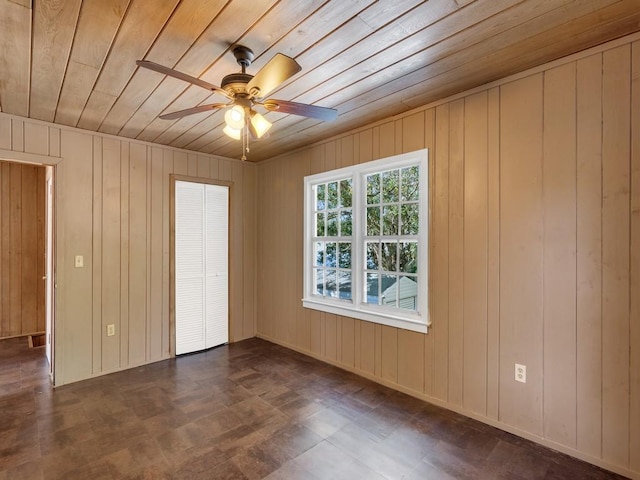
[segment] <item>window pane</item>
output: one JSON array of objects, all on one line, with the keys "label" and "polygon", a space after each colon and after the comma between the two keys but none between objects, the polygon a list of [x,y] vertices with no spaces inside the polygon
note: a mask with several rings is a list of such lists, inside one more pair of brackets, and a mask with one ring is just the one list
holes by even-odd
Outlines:
[{"label": "window pane", "polygon": [[332,182],[328,184],[327,197],[327,208],[334,209],[338,207],[338,182]]},{"label": "window pane", "polygon": [[409,242],[405,243],[401,243],[400,250],[400,260],[399,269],[401,272],[412,273],[417,273],[418,246],[417,242]]},{"label": "window pane", "polygon": [[341,242],[339,245],[339,249],[338,266],[341,268],[351,268],[351,243]]},{"label": "window pane", "polygon": [[366,293],[365,297],[366,299],[366,303],[373,304],[379,304],[379,300],[380,298],[379,293],[379,289],[378,274],[372,273],[367,273],[365,283]]},{"label": "window pane", "polygon": [[319,210],[324,210],[325,206],[325,184],[321,184],[316,186],[316,209]]},{"label": "window pane", "polygon": [[398,289],[397,277],[394,275],[383,274],[381,278],[382,283],[381,288],[382,292],[381,299],[381,304],[388,306],[397,306],[397,287]]},{"label": "window pane", "polygon": [[315,254],[314,265],[318,266],[322,266],[324,263],[324,254],[323,243],[321,242],[316,242],[314,245],[315,250]]},{"label": "window pane", "polygon": [[380,235],[380,207],[367,207],[367,226],[366,231],[368,236],[375,236]]},{"label": "window pane", "polygon": [[397,265],[396,261],[397,257],[397,242],[384,242],[381,244],[382,262],[382,270],[393,272],[397,271]]},{"label": "window pane", "polygon": [[340,181],[340,205],[343,207],[352,207],[352,180],[350,179]]},{"label": "window pane", "polygon": [[324,237],[325,235],[325,213],[317,213],[316,216],[316,236],[320,237]]},{"label": "window pane", "polygon": [[327,213],[327,231],[326,236],[338,236],[338,214],[335,210]]},{"label": "window pane", "polygon": [[326,270],[325,275],[326,275],[325,282],[325,295],[335,297],[338,295],[336,270]]},{"label": "window pane", "polygon": [[418,204],[405,204],[401,206],[401,225],[402,223],[401,232],[404,235],[417,235],[419,228],[419,209]]},{"label": "window pane", "polygon": [[383,235],[398,235],[398,206],[396,205],[383,206],[382,225],[383,223]]},{"label": "window pane", "polygon": [[340,217],[340,236],[352,236],[352,210],[342,210]]},{"label": "window pane", "polygon": [[419,168],[417,165],[402,169],[401,178],[401,201],[415,201],[419,200]]},{"label": "window pane", "polygon": [[352,298],[351,277],[351,272],[339,271],[339,297],[342,299],[346,299],[350,300]]},{"label": "window pane", "polygon": [[399,178],[399,174],[398,170],[393,170],[391,171],[383,172],[382,177],[382,184],[383,194],[382,199],[384,203],[393,202],[397,202],[399,199],[398,190]]},{"label": "window pane", "polygon": [[337,256],[336,247],[336,242],[327,242],[325,245],[325,265],[329,267],[335,267],[337,263],[336,262],[336,254]]},{"label": "window pane", "polygon": [[367,175],[367,204],[369,205],[376,204],[380,203],[380,174]]},{"label": "window pane", "polygon": [[321,269],[314,269],[315,287],[314,293],[318,295],[323,295],[324,291],[324,279],[323,270]]},{"label": "window pane", "polygon": [[366,269],[373,270],[378,270],[379,266],[379,260],[380,256],[379,249],[379,242],[366,242]]},{"label": "window pane", "polygon": [[417,277],[401,276],[398,283],[399,287],[398,296],[398,307],[404,309],[415,311],[417,310],[417,296],[418,290]]}]

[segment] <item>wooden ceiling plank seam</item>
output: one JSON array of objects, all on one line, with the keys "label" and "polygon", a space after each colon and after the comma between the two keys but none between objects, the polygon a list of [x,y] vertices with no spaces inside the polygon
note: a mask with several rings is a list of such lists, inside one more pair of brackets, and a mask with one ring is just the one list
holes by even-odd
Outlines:
[{"label": "wooden ceiling plank seam", "polygon": [[[408,93],[415,88],[418,91],[424,90],[421,84],[424,82],[419,75],[416,75],[416,81],[399,89],[399,85],[395,85],[390,89],[395,93],[382,92],[377,96],[368,95],[367,99],[370,105],[376,106],[379,102],[384,101],[391,95],[398,98],[407,97]],[[463,86],[457,88],[449,86],[458,78],[465,78],[453,70],[449,70],[440,74],[449,76],[438,83],[444,86],[440,90],[426,97],[418,103],[422,105],[451,94]],[[531,39],[526,39],[517,44],[513,44],[493,54],[494,58],[504,60],[506,58],[508,64],[514,53],[505,54],[505,51],[521,52],[527,50],[521,43],[523,42],[531,42]],[[363,107],[365,109],[364,102],[358,102],[353,98],[349,103],[354,104],[353,108],[343,113],[340,118],[349,123],[349,118],[366,118],[368,122],[370,117],[364,117],[359,113],[352,116],[352,112],[360,112]],[[555,35],[560,38],[567,34],[566,26],[570,23],[575,23],[580,19],[575,19],[568,23],[562,24],[562,28],[555,28]],[[294,136],[300,132],[305,130],[306,126],[299,122],[296,129],[287,131],[290,137]],[[640,13],[629,14],[629,25],[637,24]],[[476,81],[477,84],[485,84],[496,79],[487,77]],[[486,57],[479,57],[475,56],[475,63],[486,63]],[[404,100],[400,101],[408,108],[416,108],[420,105],[412,105]],[[601,11],[585,15],[584,17],[590,17],[602,15]],[[550,41],[547,48],[556,48],[557,42]],[[583,25],[574,28],[575,30],[580,31],[585,35]],[[505,78],[509,73],[505,71],[500,73],[499,78]],[[613,25],[614,29],[619,27],[614,19],[609,24]],[[539,36],[548,37],[549,32],[541,32]],[[585,24],[592,23],[590,19],[582,19]],[[614,4],[611,8],[616,8],[621,9],[619,4]],[[373,111],[379,111],[379,106],[371,109]]]},{"label": "wooden ceiling plank seam", "polygon": [[[178,146],[183,147],[190,143],[186,140],[181,140],[176,143],[171,142],[170,144],[174,146]],[[198,130],[189,137],[184,137],[187,138],[195,139],[202,135],[202,130]],[[191,128],[196,127],[194,126],[199,125],[203,122],[209,121],[205,118],[200,122],[194,123]],[[168,140],[166,138],[156,137],[155,141],[163,142]],[[358,12],[357,14],[352,17],[352,19],[357,17],[364,9]],[[206,103],[208,99],[204,99],[201,103]],[[190,132],[186,132],[179,135],[182,136]],[[339,25],[343,25],[348,22],[343,22]],[[412,4],[414,1],[406,3]],[[332,31],[336,31],[335,27]],[[327,38],[326,34],[323,38]],[[179,129],[176,126],[175,130]],[[369,5],[367,8],[371,7]],[[402,13],[397,14],[401,15]],[[184,126],[184,121],[183,124]]]},{"label": "wooden ceiling plank seam", "polygon": [[[152,42],[166,23],[180,0],[157,0],[153,9],[145,8],[143,0],[133,0],[125,16],[99,75],[96,84],[78,123],[80,128],[96,131],[117,98],[121,93],[135,71],[135,60],[148,51]],[[101,97],[100,101],[91,102],[93,95]],[[113,51],[118,46],[118,55],[114,56]]]},{"label": "wooden ceiling plank seam", "polygon": [[[96,129],[98,131],[104,133],[116,134],[118,132],[111,129],[103,128],[104,122],[108,118],[114,107],[132,81],[138,69],[137,65],[132,71],[130,75],[120,90],[115,99],[111,104]],[[166,29],[174,17],[179,8],[185,0],[176,0],[169,14],[165,19],[157,33],[156,32],[141,58],[146,58],[149,53],[157,43],[159,38]],[[101,81],[99,77],[98,82]]]},{"label": "wooden ceiling plank seam", "polygon": [[[309,78],[316,78],[316,70],[337,58],[347,58],[346,52],[353,48],[365,48],[365,42],[373,35],[382,38],[382,42],[388,41],[388,32],[382,31],[402,17],[418,8],[423,8],[424,2],[410,7],[415,2],[409,1],[405,3],[399,2],[394,9],[397,16],[383,24],[379,30],[372,29],[369,22],[362,19],[363,12],[369,11],[372,16],[377,16],[373,12],[377,13],[380,9],[384,10],[388,8],[388,3],[376,3],[369,5],[352,17],[341,23],[315,43],[296,56],[296,60],[303,66],[307,63],[307,59],[312,60],[313,64],[319,64],[319,67],[312,68],[282,84],[268,95],[273,98],[292,85],[304,85]],[[453,0],[431,0],[430,5],[436,2],[440,2],[444,5],[454,6]],[[345,43],[341,33],[350,29],[349,44]],[[352,31],[354,23],[360,23],[363,31]],[[402,6],[409,8],[409,10],[402,10]],[[336,48],[331,48],[334,44],[339,46]],[[345,64],[349,64],[349,60],[345,60]],[[324,45],[329,45],[328,49]]]},{"label": "wooden ceiling plank seam", "polygon": [[[366,62],[380,65],[379,70],[383,70],[382,66],[405,60],[409,63],[416,58],[416,53],[414,48],[407,49],[405,43],[415,42],[418,38],[417,44],[420,44],[434,34],[439,33],[444,37],[428,45],[423,50],[457,33],[456,28],[460,28],[472,21],[486,19],[487,12],[500,12],[505,5],[514,6],[513,0],[507,0],[503,2],[492,2],[490,10],[485,6],[476,9],[473,15],[464,15],[464,24],[457,20],[449,21],[459,10],[453,9],[453,3],[449,9],[444,9],[440,12],[442,16],[434,16],[431,22],[423,21],[407,31],[408,35],[389,45],[366,56],[368,52],[363,54],[347,51],[316,68],[315,83],[318,84],[318,77],[331,82],[336,78],[342,78],[344,73]],[[328,90],[334,92],[333,88],[325,88],[324,83],[304,92],[287,91],[288,98],[303,102],[310,103],[321,101],[322,97],[311,98],[308,94],[314,90]],[[359,78],[373,73],[365,71],[346,76],[346,79]],[[400,18],[409,18],[422,17],[419,15],[405,15]],[[336,75],[337,69],[342,67],[347,66],[340,75]],[[370,50],[359,46],[356,50],[365,51]],[[353,62],[354,57],[356,63],[349,65],[349,61]],[[370,61],[377,56],[376,61]],[[520,0],[516,4],[524,1]],[[405,54],[405,50],[410,52]],[[334,61],[337,65],[333,65]]]},{"label": "wooden ceiling plank seam", "polygon": [[[101,8],[110,7],[105,9],[116,12],[121,4],[116,3],[110,4],[104,1],[91,2],[83,1],[80,11],[78,23],[70,58],[57,107],[55,121],[57,123],[76,127],[93,91],[99,75],[113,46],[117,34],[129,8],[132,0],[111,0],[116,2],[121,1],[126,1],[121,15],[114,15],[117,20],[116,25],[108,23],[108,15],[101,15]],[[97,35],[95,26],[86,32],[91,35],[91,40],[86,43],[92,45],[90,57],[98,57],[98,62],[91,62],[90,58],[85,58],[86,51],[85,42],[81,41],[84,33],[84,19],[88,18],[87,23],[94,17],[87,12],[94,13],[92,8],[98,8],[95,16],[100,18],[99,27],[110,39],[99,42],[101,35]],[[106,44],[104,54],[99,46],[101,43]],[[110,30],[112,34],[107,35]]]},{"label": "wooden ceiling plank seam", "polygon": [[[197,40],[210,25],[220,11],[227,3],[216,0],[205,2],[198,0],[181,0],[180,4],[174,11],[164,28],[158,35],[145,57],[145,59],[173,67],[185,55]],[[137,110],[150,96],[164,78],[151,71],[141,68],[137,68],[127,85],[101,124],[100,131],[112,134],[118,134]],[[189,36],[185,36],[182,46],[176,39],[180,37],[179,33],[184,30],[189,31]],[[220,9],[214,9],[217,3]],[[207,11],[212,17],[206,17]]]},{"label": "wooden ceiling plank seam", "polygon": [[53,121],[70,55],[82,0],[68,0],[64,2],[37,2],[32,11],[32,46],[30,101],[29,117],[46,121]]},{"label": "wooden ceiling plank seam", "polygon": [[[192,49],[188,53],[176,66],[177,70],[191,74],[193,69],[188,66],[194,63],[202,65],[201,69],[202,73],[195,75],[207,81],[211,81],[208,77],[214,66],[221,61],[228,61],[226,53],[235,42],[238,37],[235,31],[237,23],[233,23],[234,18],[240,18],[244,20],[248,20],[242,28],[243,32],[254,23],[256,18],[255,11],[262,11],[257,6],[257,0],[251,6],[241,2],[232,3],[230,7],[224,9],[216,20],[215,28],[208,29],[204,38]],[[155,101],[163,108],[153,108],[153,114],[142,130],[137,133],[136,138],[152,141],[168,128],[167,122],[158,123],[158,115],[169,108],[177,110],[194,106],[195,100],[184,106],[180,102],[183,98],[193,95],[199,103],[204,99],[202,89],[187,85],[186,88],[171,90],[163,96],[158,95],[157,99],[154,91],[152,106]],[[219,52],[218,56],[210,54],[210,44],[214,42],[220,43],[220,39],[224,39],[226,35],[233,36],[233,40],[224,42],[224,47],[218,47]],[[276,0],[260,0],[265,8],[270,8]],[[171,80],[164,78],[163,83]],[[148,101],[141,109],[148,105]],[[172,91],[176,92],[174,97]],[[210,59],[214,56],[215,60]]]},{"label": "wooden ceiling plank seam", "polygon": [[32,31],[32,10],[17,3],[5,2],[0,5],[0,29],[3,33],[0,37],[0,72],[2,76],[0,83],[0,95],[2,99],[2,108],[5,112],[27,117],[29,112],[29,87],[31,79]]},{"label": "wooden ceiling plank seam", "polygon": [[[464,53],[470,58],[476,58],[479,53],[471,54],[467,53],[470,47],[478,45],[489,53],[493,48],[493,44],[499,45],[504,44],[503,40],[496,35],[492,38],[492,45],[489,40],[468,45],[465,49],[459,50],[454,49],[452,55],[447,55],[429,64],[410,72],[406,72],[402,75],[407,79],[418,74],[418,76],[423,75],[419,72],[425,72],[430,65],[441,66],[446,59],[450,56],[454,56],[456,58]],[[397,85],[397,81],[392,76],[377,82],[375,80],[375,75],[360,79],[358,83],[365,84],[369,82],[374,85],[366,90],[360,89],[360,94],[348,93],[344,96],[354,99],[366,95],[369,99],[372,92],[379,88],[378,85]],[[337,107],[341,113],[345,113],[343,110],[345,107],[338,102],[332,102],[330,97],[336,97],[341,91],[335,91],[320,100],[328,100],[332,106]],[[284,119],[274,121],[274,125],[278,125],[279,121],[289,122],[282,126],[286,127],[290,124],[296,123],[294,121],[285,117]],[[467,42],[461,42],[457,39],[450,37],[447,39],[455,44]],[[481,22],[474,26],[477,29],[483,30],[484,28]],[[541,24],[548,24],[546,18],[542,18],[540,21]],[[443,46],[443,42],[439,42],[428,48],[433,48],[437,45]],[[421,79],[425,81],[432,77],[425,75]],[[546,11],[546,15],[553,15],[553,10]],[[501,32],[501,35],[507,35],[510,29]],[[376,75],[384,75],[384,70],[380,70]],[[521,25],[524,23],[528,23],[534,20],[528,20],[525,22],[521,22],[517,25]],[[538,20],[540,15],[533,18]],[[464,32],[458,32],[459,35]],[[441,74],[441,71],[435,75]],[[507,11],[505,10],[503,14]]]},{"label": "wooden ceiling plank seam", "polygon": [[[163,98],[171,98],[174,94],[169,92],[175,92],[175,99],[187,90],[188,86],[179,80],[173,78],[163,77],[152,90],[142,104],[137,107],[128,120],[122,127],[118,133],[118,135],[130,138],[137,138],[138,136],[151,121],[145,118],[154,119],[168,106],[164,102],[160,108],[154,108],[150,113],[145,110],[146,107],[160,103],[155,101],[156,93],[162,92],[156,96]],[[219,16],[227,9],[232,0],[228,0],[209,24],[194,42],[191,48],[185,52],[183,56],[172,67],[190,74],[181,65],[192,52],[193,48],[201,41],[206,41],[206,35],[208,31],[212,29],[214,24]],[[170,89],[166,94],[161,91],[170,87],[173,83],[177,88]],[[204,71],[212,65],[203,68],[198,76]],[[136,117],[142,117],[141,121]]]},{"label": "wooden ceiling plank seam", "polygon": [[[154,138],[153,141],[167,142],[173,145],[173,142],[177,140],[177,145],[187,145],[192,140],[188,139],[178,140],[179,137],[186,133],[212,116],[217,112],[212,112],[207,114],[201,114],[197,117],[188,117],[178,120],[164,130],[159,136]],[[192,97],[173,107],[177,110],[184,108],[188,108],[192,106],[205,104],[211,102],[214,96],[207,92],[206,95],[202,93],[196,97]],[[276,6],[255,22],[252,29],[247,31],[243,36],[237,40],[237,43],[242,43],[248,45],[253,42],[246,42],[246,37],[251,31],[255,31],[257,26],[263,23],[271,24],[272,23],[268,18],[269,14],[275,11]],[[306,13],[303,13],[303,20],[299,20],[296,25],[298,25],[310,16]],[[271,43],[274,44],[279,42],[282,38],[282,36]],[[291,32],[296,28],[295,26],[288,31]],[[287,6],[283,2],[282,6]],[[174,132],[179,131],[177,135]],[[197,88],[194,92],[198,92]]]}]

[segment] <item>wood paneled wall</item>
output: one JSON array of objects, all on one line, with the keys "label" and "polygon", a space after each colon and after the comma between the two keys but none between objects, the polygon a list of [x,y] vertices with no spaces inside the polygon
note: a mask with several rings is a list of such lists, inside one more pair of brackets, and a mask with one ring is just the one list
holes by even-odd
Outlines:
[{"label": "wood paneled wall", "polygon": [[[439,404],[625,474],[640,478],[640,41],[622,40],[477,90],[260,164],[258,198],[258,335]],[[426,335],[305,309],[301,307],[302,287],[303,175],[428,147],[431,171],[430,280],[430,309],[433,325]],[[527,365],[527,384],[514,382],[514,363]]]},{"label": "wood paneled wall", "polygon": [[[56,257],[57,267],[55,361],[57,385],[140,365],[169,357],[169,211],[170,175],[174,173],[197,178],[231,181],[230,282],[230,340],[235,341],[255,336],[256,293],[255,284],[256,246],[256,218],[255,197],[257,168],[253,164],[213,156],[192,154],[187,152],[46,123],[0,114],[0,152],[3,158],[17,157],[56,164]],[[74,268],[75,255],[84,256],[84,268]],[[115,324],[115,336],[106,337],[107,324]]]},{"label": "wood paneled wall", "polygon": [[25,335],[45,331],[45,292],[43,279],[45,263],[45,168],[20,163],[0,162],[0,338]]}]

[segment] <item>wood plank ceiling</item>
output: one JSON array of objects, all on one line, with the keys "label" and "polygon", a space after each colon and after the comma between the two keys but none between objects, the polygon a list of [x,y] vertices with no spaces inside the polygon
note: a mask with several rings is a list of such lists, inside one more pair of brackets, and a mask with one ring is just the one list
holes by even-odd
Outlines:
[{"label": "wood plank ceiling", "polygon": [[0,0],[0,104],[2,112],[229,157],[240,157],[242,146],[222,133],[223,111],[207,112],[172,121],[159,119],[157,115],[206,103],[225,102],[225,98],[201,88],[136,66],[135,60],[144,58],[220,85],[223,75],[240,70],[230,50],[236,43],[250,47],[257,57],[247,72],[255,74],[277,51],[297,59],[303,70],[280,86],[270,97],[337,108],[339,119],[330,123],[272,112],[265,115],[274,124],[269,137],[251,144],[250,161],[262,160],[347,130],[387,117],[609,40],[640,30],[640,0],[233,0]]}]

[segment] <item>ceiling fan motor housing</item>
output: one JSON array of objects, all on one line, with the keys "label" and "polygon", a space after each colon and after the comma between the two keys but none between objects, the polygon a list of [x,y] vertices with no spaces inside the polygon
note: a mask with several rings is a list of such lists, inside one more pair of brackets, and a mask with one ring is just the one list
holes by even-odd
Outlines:
[{"label": "ceiling fan motor housing", "polygon": [[221,88],[233,95],[249,94],[246,90],[246,86],[253,77],[254,76],[249,74],[243,73],[233,73],[225,76],[222,80],[221,84]]}]

